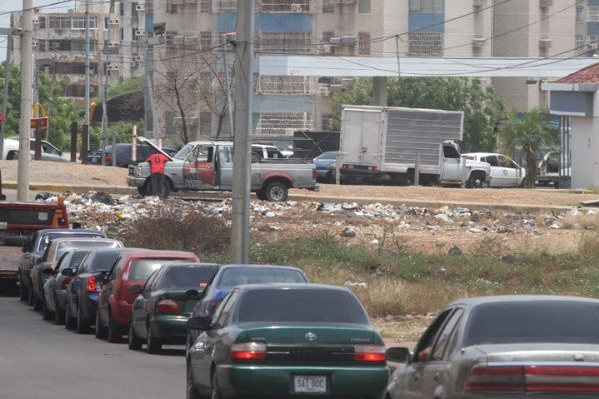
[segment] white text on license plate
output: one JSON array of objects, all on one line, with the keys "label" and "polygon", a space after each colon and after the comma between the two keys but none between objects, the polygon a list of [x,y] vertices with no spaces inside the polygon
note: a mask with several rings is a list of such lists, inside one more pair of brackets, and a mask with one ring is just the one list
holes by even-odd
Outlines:
[{"label": "white text on license plate", "polygon": [[294,392],[299,393],[327,393],[327,380],[325,376],[300,376],[296,375],[294,378]]}]

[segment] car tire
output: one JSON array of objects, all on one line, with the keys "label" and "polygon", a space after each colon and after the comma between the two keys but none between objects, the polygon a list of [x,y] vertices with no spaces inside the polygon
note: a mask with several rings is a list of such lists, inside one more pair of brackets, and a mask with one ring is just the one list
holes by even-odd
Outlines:
[{"label": "car tire", "polygon": [[13,151],[11,151],[7,154],[6,159],[7,160],[16,160],[18,157],[17,152]]},{"label": "car tire", "polygon": [[148,194],[148,190],[149,184],[147,181],[143,186],[139,187],[137,187],[138,194],[142,196],[142,197],[147,195]]},{"label": "car tire", "polygon": [[143,340],[137,336],[133,327],[133,323],[131,322],[129,326],[128,339],[128,346],[130,350],[140,350],[143,344]]},{"label": "car tire", "polygon": [[266,195],[263,189],[259,189],[261,190],[256,191],[256,197],[260,200],[265,201],[267,200]]},{"label": "car tire", "polygon": [[81,304],[78,308],[77,316],[76,321],[76,329],[77,333],[81,334],[85,334],[90,332],[91,324],[83,315],[82,307]]},{"label": "car tire", "polygon": [[54,312],[51,312],[48,308],[46,301],[42,301],[42,312],[43,320],[47,320],[45,321],[52,320],[54,317]]},{"label": "car tire", "polygon": [[35,298],[33,290],[30,286],[27,290],[28,293],[27,302],[30,306],[33,306],[35,302]]},{"label": "car tire", "polygon": [[66,329],[71,330],[75,329],[75,328],[77,324],[77,319],[71,315],[71,312],[69,302],[67,302],[65,314],[65,327]]},{"label": "car tire", "polygon": [[33,307],[34,311],[41,311],[42,309],[42,301],[34,292],[34,300]]},{"label": "car tire", "polygon": [[65,323],[65,313],[59,309],[58,305],[57,308],[55,312],[54,313],[54,320],[55,324],[60,325],[64,323]]},{"label": "car tire", "polygon": [[100,318],[100,314],[99,309],[96,313],[95,328],[95,337],[99,339],[103,339],[107,337],[108,332],[106,327],[102,325]]},{"label": "car tire", "polygon": [[267,201],[276,202],[283,202],[287,200],[288,196],[288,189],[287,185],[283,182],[279,181],[271,181],[266,184],[263,189]]},{"label": "car tire", "polygon": [[118,343],[122,342],[123,334],[121,326],[117,324],[112,316],[112,312],[110,310],[108,315],[109,319],[108,324],[107,338],[108,342],[113,343]]},{"label": "car tire", "polygon": [[210,398],[213,399],[220,399],[222,398],[218,384],[218,380],[215,371],[213,371],[211,379],[211,391]]},{"label": "car tire", "polygon": [[22,282],[20,282],[19,287],[19,300],[24,303],[26,303],[28,300],[28,290],[27,290]]},{"label": "car tire", "polygon": [[159,338],[153,336],[152,330],[149,324],[148,323],[147,332],[146,349],[147,353],[151,354],[155,354],[160,353],[162,347],[162,343]]},{"label": "car tire", "polygon": [[187,374],[186,383],[186,399],[202,399],[202,398],[194,387],[192,378],[191,367],[188,359],[186,367],[186,376]]}]

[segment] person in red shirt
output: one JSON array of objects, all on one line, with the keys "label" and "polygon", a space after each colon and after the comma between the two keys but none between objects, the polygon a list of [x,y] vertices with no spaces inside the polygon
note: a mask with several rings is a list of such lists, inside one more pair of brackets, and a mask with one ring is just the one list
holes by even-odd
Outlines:
[{"label": "person in red shirt", "polygon": [[151,166],[150,187],[150,195],[157,195],[162,197],[164,196],[165,178],[164,173],[165,165],[169,160],[164,154],[160,153],[156,153],[149,156],[146,160]]}]

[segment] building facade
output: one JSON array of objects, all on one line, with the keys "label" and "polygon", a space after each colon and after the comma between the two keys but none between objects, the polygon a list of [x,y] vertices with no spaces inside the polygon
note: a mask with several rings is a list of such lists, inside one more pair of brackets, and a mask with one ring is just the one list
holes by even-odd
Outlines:
[{"label": "building facade", "polygon": [[[566,57],[590,55],[599,34],[599,0],[512,0],[261,0],[257,6],[255,47],[258,54],[294,54],[309,55],[413,57]],[[237,6],[237,0],[146,0],[146,24],[165,24],[166,44],[161,48],[155,48],[155,88],[162,81],[173,79],[174,71],[167,71],[161,60],[167,60],[167,66],[179,62],[178,70],[188,70],[191,66],[212,63],[212,67],[201,67],[196,75],[201,77],[198,92],[214,90],[218,97],[207,101],[205,93],[196,94],[195,104],[182,112],[162,90],[155,90],[158,126],[163,126],[166,136],[177,135],[185,123],[191,138],[209,137],[219,134],[229,134],[227,117],[224,113],[223,71],[225,63],[219,54],[224,35],[233,32]],[[327,77],[313,78],[297,76],[255,76],[255,134],[260,135],[288,135],[297,129],[326,130],[331,128],[330,96],[347,82]],[[505,100],[508,107],[524,111],[539,105],[548,105],[547,95],[540,90],[540,81],[523,78],[496,78],[488,80]],[[229,71],[233,60],[229,57]]]},{"label": "building facade", "polygon": [[[144,73],[142,40],[145,21],[143,17],[144,4],[128,0],[107,2],[98,0],[90,0],[90,92],[92,97],[98,96],[102,73],[106,73],[108,85],[115,84],[124,79],[140,75]],[[69,82],[63,94],[66,97],[83,98],[85,94],[85,57],[86,47],[85,38],[86,24],[85,5],[80,1],[78,8],[65,12],[57,13],[47,12],[42,8],[34,10],[33,54],[36,74],[47,73],[60,79],[66,78]],[[20,63],[21,45],[16,36],[13,48],[9,50],[15,65]],[[11,27],[18,29],[21,25],[21,13],[12,13],[11,18]]]}]

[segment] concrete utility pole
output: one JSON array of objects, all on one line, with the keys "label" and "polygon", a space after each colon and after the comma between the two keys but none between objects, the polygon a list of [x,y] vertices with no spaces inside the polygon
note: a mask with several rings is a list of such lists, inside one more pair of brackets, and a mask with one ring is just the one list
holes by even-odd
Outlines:
[{"label": "concrete utility pole", "polygon": [[225,82],[225,86],[227,105],[228,114],[229,122],[229,135],[232,136],[234,131],[234,120],[231,95],[231,90],[229,78],[229,72],[227,60],[226,44],[228,43],[228,39],[227,34],[222,34],[222,44],[223,42],[222,50],[223,62]]},{"label": "concrete utility pole", "polygon": [[32,44],[33,22],[33,7],[32,0],[23,0],[23,11],[22,34],[20,43],[21,61],[21,111],[19,131],[19,153],[17,197],[17,201],[27,201],[29,192],[29,173],[30,151],[30,134],[31,130],[30,125],[32,110],[32,91],[33,69]]},{"label": "concrete utility pole", "polygon": [[254,0],[239,1],[237,16],[236,57],[237,83],[236,87],[235,120],[232,199],[232,230],[231,257],[233,263],[245,264],[249,262],[250,215],[251,137],[253,126],[252,120],[253,74],[254,48],[255,4]]},{"label": "concrete utility pole", "polygon": [[2,159],[6,125],[7,123],[7,111],[9,90],[10,72],[11,59],[12,45],[12,29],[10,29],[7,35],[7,48],[4,75],[3,104],[2,102],[2,114],[4,117],[0,126],[0,159]]},{"label": "concrete utility pole", "polygon": [[[89,2],[92,0],[85,0],[85,113],[83,129],[83,137],[89,129],[90,119],[90,11]],[[87,153],[88,148],[87,148],[81,152]],[[83,164],[88,160],[82,159]],[[90,145],[87,143],[83,143],[87,146]]]},{"label": "concrete utility pole", "polygon": [[106,56],[104,52],[104,45],[106,42],[106,33],[108,30],[108,26],[104,26],[106,22],[104,10],[105,8],[102,3],[100,13],[100,17],[98,23],[103,25],[102,33],[101,36],[102,40],[100,40],[102,48],[100,52],[101,56],[99,68],[99,73],[100,71],[102,80],[101,87],[102,113],[102,144],[100,149],[102,150],[101,165],[105,165],[105,156],[106,158],[105,148],[108,144],[108,136],[107,131],[108,127],[107,108],[106,98],[107,92]]}]

